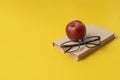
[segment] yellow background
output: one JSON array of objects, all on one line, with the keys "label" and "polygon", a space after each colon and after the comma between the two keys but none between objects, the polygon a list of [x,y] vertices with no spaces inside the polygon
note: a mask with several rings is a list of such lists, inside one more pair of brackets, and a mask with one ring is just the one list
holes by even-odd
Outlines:
[{"label": "yellow background", "polygon": [[[0,0],[0,80],[120,80],[120,0]],[[70,58],[52,46],[52,42],[57,39],[66,35],[65,30],[66,24],[71,21],[77,19],[83,21],[85,25],[92,24],[90,23],[95,24],[101,26],[114,32],[115,32],[116,38],[116,39],[112,41],[89,56],[82,60],[78,62],[75,61]]]}]

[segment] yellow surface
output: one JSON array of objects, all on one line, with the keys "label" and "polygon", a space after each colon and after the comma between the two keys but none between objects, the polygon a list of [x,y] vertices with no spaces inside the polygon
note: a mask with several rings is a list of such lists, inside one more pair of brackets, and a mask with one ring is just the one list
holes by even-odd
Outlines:
[{"label": "yellow surface", "polygon": [[[58,0],[60,1],[54,0],[0,0],[0,80],[120,80],[120,0]],[[86,25],[87,25],[92,23],[101,26],[114,32],[115,32],[116,38],[116,39],[111,42],[98,50],[86,58],[78,62],[77,62],[73,60],[56,49],[52,46],[52,42],[63,36],[65,36],[65,27],[67,23],[76,19],[83,21]]]}]

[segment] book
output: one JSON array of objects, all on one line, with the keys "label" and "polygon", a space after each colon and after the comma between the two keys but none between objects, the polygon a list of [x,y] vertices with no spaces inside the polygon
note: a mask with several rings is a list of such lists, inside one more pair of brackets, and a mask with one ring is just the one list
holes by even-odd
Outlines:
[{"label": "book", "polygon": [[67,36],[65,36],[53,42],[53,46],[59,50],[62,51],[62,52],[75,60],[78,61],[84,58],[88,55],[94,51],[98,49],[102,46],[109,42],[115,38],[114,32],[111,31],[101,27],[97,26],[93,24],[89,24],[91,25],[86,26],[86,36],[84,37],[96,36],[100,36],[101,38],[101,45],[93,48],[89,48],[83,45],[81,45],[79,50],[75,51],[76,52],[64,53],[64,52],[62,48],[60,46],[61,44],[67,41],[71,41],[70,40]]}]

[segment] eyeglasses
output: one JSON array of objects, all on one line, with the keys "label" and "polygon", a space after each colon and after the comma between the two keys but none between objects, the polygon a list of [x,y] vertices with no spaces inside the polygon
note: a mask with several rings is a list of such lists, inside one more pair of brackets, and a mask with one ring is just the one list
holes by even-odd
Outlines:
[{"label": "eyeglasses", "polygon": [[93,48],[99,46],[100,46],[101,42],[101,40],[100,36],[90,36],[92,37],[87,37],[83,39],[76,41],[69,41],[65,42],[60,45],[64,52],[65,53],[70,53],[76,51],[78,51],[79,50],[81,45],[84,45],[89,48]]}]

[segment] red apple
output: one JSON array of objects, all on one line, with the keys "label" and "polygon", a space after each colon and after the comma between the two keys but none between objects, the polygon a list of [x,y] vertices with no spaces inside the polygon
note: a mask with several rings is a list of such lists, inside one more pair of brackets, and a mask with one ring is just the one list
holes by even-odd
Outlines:
[{"label": "red apple", "polygon": [[66,33],[69,39],[70,38],[71,40],[75,40],[76,41],[81,39],[85,37],[86,33],[86,28],[84,24],[80,21],[79,20],[75,20],[69,23],[68,24],[66,27]]}]

